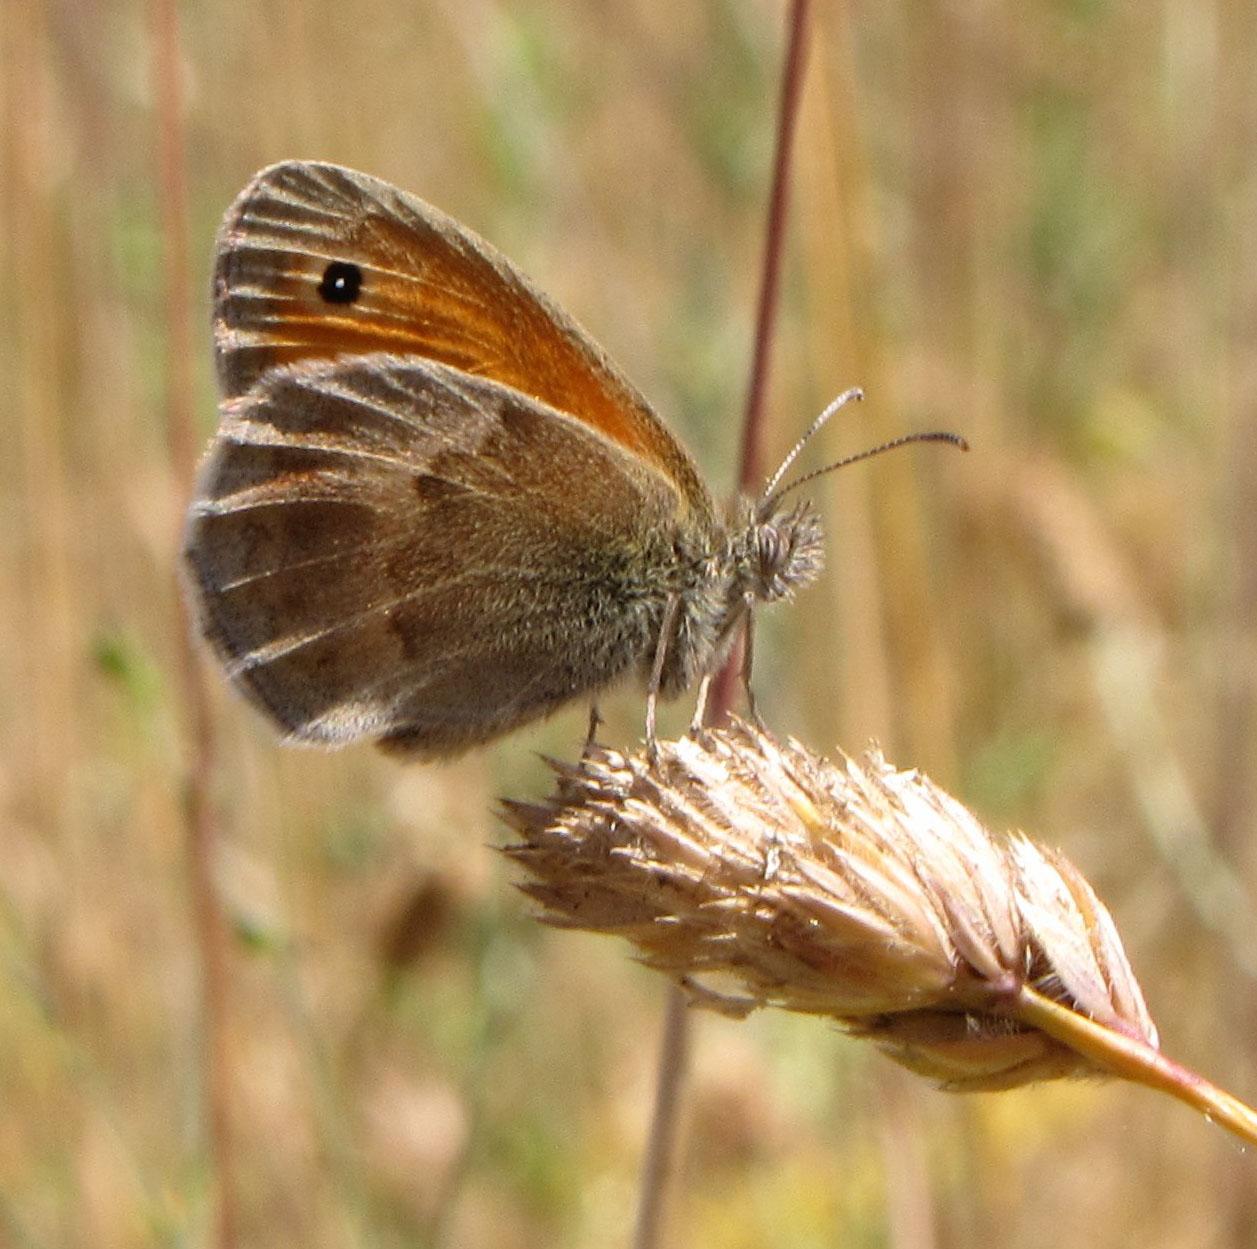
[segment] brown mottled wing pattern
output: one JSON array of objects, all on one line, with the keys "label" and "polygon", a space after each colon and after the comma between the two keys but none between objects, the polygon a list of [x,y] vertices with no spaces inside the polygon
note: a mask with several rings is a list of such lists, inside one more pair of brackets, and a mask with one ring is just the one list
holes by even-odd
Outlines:
[{"label": "brown mottled wing pattern", "polygon": [[222,425],[188,521],[187,560],[204,631],[235,680],[294,738],[331,744],[370,734],[415,755],[444,755],[496,735],[608,682],[652,651],[669,585],[658,576],[675,563],[677,493],[671,482],[582,423],[494,382],[421,358],[374,354],[273,369],[224,407]]},{"label": "brown mottled wing pattern", "polygon": [[[495,380],[590,425],[612,441],[647,460],[678,486],[680,508],[705,522],[713,512],[710,497],[690,457],[637,392],[588,335],[489,244],[432,206],[375,178],[333,165],[291,161],[259,172],[228,213],[219,236],[215,280],[215,337],[221,387],[228,398],[244,394],[276,365],[384,351],[436,361],[466,373]],[[329,262],[357,265],[363,275],[360,296],[350,304],[330,305],[318,290]]]}]

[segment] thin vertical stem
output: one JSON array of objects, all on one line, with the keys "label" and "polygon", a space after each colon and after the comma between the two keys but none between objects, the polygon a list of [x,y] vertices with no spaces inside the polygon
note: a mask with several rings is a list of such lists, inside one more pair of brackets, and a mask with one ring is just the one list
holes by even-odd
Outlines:
[{"label": "thin vertical stem", "polygon": [[809,0],[795,0],[790,9],[788,39],[779,106],[773,170],[765,237],[765,249],[758,305],[751,374],[744,420],[738,489],[748,494],[758,491],[765,473],[762,466],[765,423],[764,409],[776,321],[789,186],[789,172],[806,65]]},{"label": "thin vertical stem", "polygon": [[[756,492],[763,476],[764,406],[772,341],[775,329],[787,205],[789,172],[806,62],[809,0],[793,0],[789,11],[787,46],[782,85],[751,374],[743,428],[739,488],[745,494]],[[689,1052],[689,1019],[686,995],[675,985],[668,998],[651,1128],[644,1161],[634,1249],[655,1249],[659,1244],[665,1193],[672,1173]],[[706,709],[708,723],[724,718],[734,701],[741,670],[740,654],[735,649],[716,678]]]},{"label": "thin vertical stem", "polygon": [[688,1001],[680,986],[672,985],[667,1000],[651,1129],[643,1166],[641,1198],[633,1245],[635,1249],[653,1249],[659,1242],[664,1200],[675,1157],[680,1115],[681,1096],[688,1069],[689,1031]]},{"label": "thin vertical stem", "polygon": [[[744,419],[738,487],[742,494],[753,495],[760,489],[764,475],[762,463],[765,424],[765,404],[776,321],[787,208],[790,166],[804,79],[808,44],[809,0],[793,0],[788,17],[788,37],[782,81],[772,179],[765,235],[765,249],[759,296],[750,381]],[[707,710],[709,723],[720,722],[735,702],[741,671],[741,639],[715,680]]]},{"label": "thin vertical stem", "polygon": [[[210,793],[213,762],[213,727],[207,693],[188,629],[180,629],[179,667],[189,725],[183,807],[195,931],[202,965],[202,1006],[205,1030],[205,1095],[215,1182],[213,1243],[220,1249],[232,1249],[237,1240],[233,1193],[234,1145],[229,1112],[230,1080],[228,1025],[229,975],[229,929],[214,883],[216,820]],[[172,460],[178,481],[190,483],[195,470],[196,450],[186,211],[186,155],[179,76],[179,39],[176,0],[155,0],[152,10],[153,67],[158,118],[158,176],[164,243],[164,308],[168,347],[166,406]]]}]

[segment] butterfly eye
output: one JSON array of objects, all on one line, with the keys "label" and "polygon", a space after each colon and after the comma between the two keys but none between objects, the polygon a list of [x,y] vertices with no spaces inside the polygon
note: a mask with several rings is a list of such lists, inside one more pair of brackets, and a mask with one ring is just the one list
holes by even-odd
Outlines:
[{"label": "butterfly eye", "polygon": [[360,293],[362,282],[362,272],[357,265],[346,262],[330,262],[327,267],[319,286],[319,292],[324,301],[331,304],[348,304],[354,302]]}]

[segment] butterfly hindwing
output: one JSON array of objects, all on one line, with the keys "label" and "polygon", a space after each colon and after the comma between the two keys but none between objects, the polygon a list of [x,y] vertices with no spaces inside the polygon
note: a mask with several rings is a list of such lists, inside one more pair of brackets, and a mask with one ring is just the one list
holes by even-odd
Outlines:
[{"label": "butterfly hindwing", "polygon": [[[649,655],[669,590],[656,571],[675,562],[678,501],[674,483],[583,424],[500,385],[422,359],[374,354],[273,369],[246,394],[229,403],[188,524],[188,559],[206,634],[235,678],[293,737],[333,743],[366,734],[399,740],[413,753],[441,754],[503,731],[609,682]],[[554,489],[554,464],[566,466],[564,489]]]}]

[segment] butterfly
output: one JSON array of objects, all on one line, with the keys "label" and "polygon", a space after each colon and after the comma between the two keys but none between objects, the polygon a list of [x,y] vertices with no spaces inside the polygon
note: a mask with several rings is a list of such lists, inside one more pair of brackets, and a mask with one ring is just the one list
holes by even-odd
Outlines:
[{"label": "butterfly", "polygon": [[591,337],[492,246],[426,202],[368,175],[325,163],[289,161],[259,171],[227,212],[215,244],[212,319],[221,419],[188,513],[184,556],[186,581],[201,631],[235,684],[293,741],[335,746],[366,737],[403,756],[449,757],[604,689],[635,670],[653,696],[673,697],[713,673],[750,605],[784,598],[817,576],[822,562],[822,526],[811,504],[784,502],[779,472],[762,497],[718,509],[690,454]]}]

